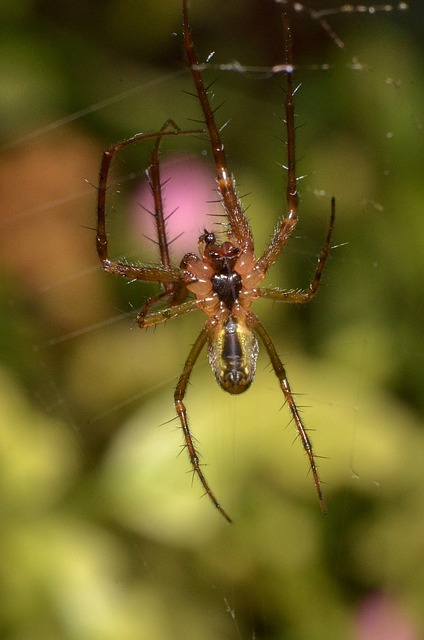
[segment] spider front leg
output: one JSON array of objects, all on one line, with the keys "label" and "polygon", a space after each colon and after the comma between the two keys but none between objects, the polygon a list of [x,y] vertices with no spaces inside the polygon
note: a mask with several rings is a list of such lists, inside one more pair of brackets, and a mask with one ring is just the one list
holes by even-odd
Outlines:
[{"label": "spider front leg", "polygon": [[[186,285],[193,281],[193,275],[186,271],[189,262],[191,258],[198,259],[194,254],[189,253],[185,255],[180,264],[180,268],[184,274],[179,283],[172,283],[173,289],[169,288],[156,296],[149,298],[137,316],[137,324],[142,328],[151,326],[189,313],[194,310],[199,308],[197,299],[186,300],[189,293]],[[161,299],[168,299],[168,307],[155,311],[150,310],[153,305]]]},{"label": "spider front leg", "polygon": [[[153,211],[140,204],[146,212],[154,218],[155,230],[155,238],[148,238],[159,248],[160,260],[161,264],[167,268],[171,267],[169,246],[176,238],[168,239],[167,219],[171,214],[165,217],[163,197],[162,193],[163,189],[159,157],[163,134],[168,131],[181,131],[172,120],[168,120],[159,133],[151,155],[150,164],[146,173],[153,200]],[[180,315],[186,311],[179,312],[179,309],[188,296],[188,291],[184,282],[163,282],[164,291],[148,299],[137,316],[137,322],[140,327],[156,324],[162,321],[161,316],[164,315],[163,320],[169,319],[170,315],[150,311],[155,304],[165,299],[170,308],[178,308],[176,315]],[[184,268],[183,263],[179,267]]]},{"label": "spider front leg", "polygon": [[[275,263],[285,246],[297,223],[298,217],[298,196],[296,170],[295,143],[295,118],[294,95],[296,91],[293,87],[292,69],[287,74],[287,81],[285,105],[285,122],[287,129],[287,138],[286,142],[287,152],[287,166],[283,166],[287,173],[286,199],[287,205],[287,210],[286,214],[279,223],[269,244],[258,261],[257,266],[264,274]],[[284,42],[284,63],[289,67],[293,65],[291,28],[287,14],[284,14],[283,26],[285,35]]]},{"label": "spider front leg", "polygon": [[[152,297],[151,297],[137,316],[136,322],[140,328],[145,328],[173,319],[182,315],[185,315],[198,308],[198,301],[194,299],[189,300],[177,305],[172,305],[158,311],[151,311],[147,313],[144,313],[146,306],[151,306]],[[166,295],[165,291],[162,295]],[[158,299],[161,296],[157,296]]]},{"label": "spider front leg", "polygon": [[283,392],[286,401],[289,407],[304,449],[308,457],[310,468],[312,472],[315,486],[323,514],[327,515],[327,509],[321,488],[321,484],[318,473],[312,446],[305,427],[300,416],[299,411],[294,399],[287,377],[284,366],[281,361],[278,355],[274,345],[268,333],[255,315],[251,312],[249,325],[260,337],[269,355],[273,369],[279,381],[280,387]]},{"label": "spider front leg", "polygon": [[331,212],[330,221],[325,241],[319,256],[314,277],[307,290],[285,290],[277,288],[270,288],[264,287],[257,290],[260,297],[268,298],[285,302],[296,303],[305,303],[311,300],[316,294],[319,288],[321,282],[321,278],[329,255],[331,239],[334,225],[335,215],[335,198],[333,197],[331,201]]},{"label": "spider front leg", "polygon": [[204,84],[202,76],[199,70],[189,25],[187,0],[183,0],[183,25],[184,47],[187,60],[194,82],[210,140],[212,154],[216,168],[218,191],[229,223],[230,235],[234,237],[240,247],[253,252],[254,242],[252,232],[241,202],[237,194],[234,179],[228,165],[225,149],[220,135],[220,131],[216,124],[213,110],[208,97],[208,89]]},{"label": "spider front leg", "polygon": [[[110,167],[114,157],[120,150],[128,146],[150,139],[157,140],[152,156],[151,166],[158,163],[159,148],[163,138],[177,136],[202,136],[203,132],[198,130],[186,131],[181,130],[172,120],[168,120],[162,127],[160,131],[152,134],[144,134],[140,133],[113,145],[103,153],[99,179],[97,206],[97,221],[96,246],[99,259],[105,271],[115,275],[135,280],[140,280],[163,283],[166,290],[172,292],[176,283],[180,281],[183,275],[183,270],[179,268],[174,268],[170,266],[169,258],[164,260],[164,254],[161,250],[162,265],[132,265],[120,260],[110,260],[108,252],[108,242],[106,230],[106,197],[108,189],[108,179]],[[154,193],[155,201],[155,212],[160,205]],[[160,181],[155,180],[158,190],[160,195]],[[158,241],[162,242],[159,234]]]},{"label": "spider front leg", "polygon": [[201,469],[199,459],[199,455],[195,447],[190,429],[188,423],[186,408],[183,402],[185,395],[189,379],[195,363],[208,339],[209,330],[206,325],[199,335],[191,350],[187,359],[175,390],[174,397],[175,408],[178,415],[183,432],[185,441],[185,445],[188,451],[190,460],[194,471],[197,475],[206,493],[214,505],[219,511],[229,524],[233,522],[220,504],[211,489]]}]

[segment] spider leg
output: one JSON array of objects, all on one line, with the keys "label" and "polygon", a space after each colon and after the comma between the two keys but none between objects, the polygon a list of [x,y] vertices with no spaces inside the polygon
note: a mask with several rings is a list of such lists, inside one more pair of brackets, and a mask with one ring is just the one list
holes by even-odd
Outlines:
[{"label": "spider leg", "polygon": [[[198,301],[195,299],[191,299],[180,304],[172,305],[160,310],[145,313],[146,306],[152,301],[152,297],[138,314],[136,319],[137,323],[140,328],[145,328],[173,319],[182,315],[185,315],[198,308]],[[168,295],[164,291],[163,296]]]},{"label": "spider leg", "polygon": [[249,250],[253,251],[254,243],[252,232],[241,203],[237,195],[233,176],[229,169],[226,155],[219,131],[216,125],[213,111],[209,102],[207,89],[204,85],[202,77],[198,67],[194,46],[189,27],[187,0],[183,0],[184,46],[187,59],[195,85],[209,135],[217,174],[218,189],[232,231],[240,246]]},{"label": "spider leg", "polygon": [[304,449],[308,457],[310,467],[313,477],[316,490],[323,513],[327,515],[327,509],[322,490],[311,442],[301,418],[288,381],[285,369],[278,355],[274,345],[269,335],[256,316],[250,312],[249,317],[251,327],[260,337],[269,355],[273,369],[279,381],[280,387],[288,404]]},{"label": "spider leg", "polygon": [[[182,275],[182,269],[172,268],[165,262],[161,267],[150,265],[133,265],[119,260],[115,261],[110,259],[108,253],[108,242],[106,230],[106,199],[109,170],[113,159],[116,153],[125,147],[145,140],[156,139],[156,153],[158,153],[160,143],[163,138],[181,135],[197,136],[204,135],[204,132],[198,130],[188,131],[181,130],[172,120],[168,120],[162,127],[160,131],[152,134],[146,134],[140,133],[113,145],[103,153],[100,171],[97,206],[97,226],[96,241],[97,253],[105,271],[125,278],[168,283],[178,282]],[[155,150],[152,157],[154,162],[155,156]]]},{"label": "spider leg", "polygon": [[214,505],[230,524],[232,520],[221,506],[211,489],[201,469],[199,459],[199,455],[195,447],[190,429],[188,423],[186,408],[183,402],[185,395],[189,379],[195,363],[207,341],[209,331],[206,325],[199,335],[194,344],[185,363],[183,371],[179,379],[174,395],[175,408],[178,415],[183,432],[185,442],[189,455],[190,461],[194,471],[197,475],[205,491]]},{"label": "spider leg", "polygon": [[[160,135],[156,138],[156,143],[153,150],[149,167],[147,171],[147,175],[154,202],[154,213],[152,213],[155,219],[157,238],[157,243],[159,247],[161,262],[166,268],[171,266],[169,251],[169,246],[166,227],[162,194],[162,187],[160,171],[159,154],[161,143],[164,136]],[[165,286],[166,290],[173,287],[172,282]],[[164,126],[168,129],[169,120]]]},{"label": "spider leg", "polygon": [[[151,310],[156,304],[165,299],[167,299],[169,306],[173,308],[180,305],[186,300],[188,293],[187,289],[184,283],[180,282],[173,282],[171,283],[167,282],[162,285],[168,289],[168,285],[174,285],[175,289],[165,290],[158,294],[148,298],[139,312],[137,318],[137,323],[141,326],[147,326],[144,322],[145,318],[151,315],[156,315],[157,312]],[[156,325],[156,322],[152,323]]]},{"label": "spider leg", "polygon": [[331,238],[334,226],[335,212],[335,199],[332,197],[331,206],[331,212],[330,221],[325,241],[320,253],[314,277],[307,290],[286,290],[275,288],[268,288],[264,287],[257,290],[260,297],[268,298],[281,301],[293,303],[305,303],[311,300],[316,294],[319,288],[321,282],[321,278],[329,255]]},{"label": "spider leg", "polygon": [[287,185],[286,189],[287,209],[287,213],[281,220],[275,231],[270,243],[263,253],[258,262],[260,269],[266,272],[277,259],[284,248],[297,223],[298,215],[298,196],[296,172],[295,145],[295,122],[294,99],[295,90],[293,89],[292,68],[293,63],[292,48],[292,39],[290,23],[287,14],[284,14],[283,26],[284,30],[284,63],[290,70],[286,72],[287,82],[285,106],[285,122],[287,129],[287,138],[286,142],[287,150],[287,165],[285,168],[287,172]]},{"label": "spider leg", "polygon": [[[151,239],[159,248],[161,264],[167,268],[171,268],[171,262],[169,250],[168,232],[164,210],[160,164],[159,159],[160,148],[163,136],[159,134],[152,152],[149,168],[146,172],[154,204],[154,210],[145,209],[154,218],[156,234],[156,239]],[[149,298],[144,304],[137,317],[137,322],[140,327],[146,327],[189,311],[180,311],[181,304],[187,299],[188,291],[183,281],[173,282],[162,282],[164,290],[158,294]],[[158,313],[151,310],[158,302],[166,298],[167,306],[175,308],[171,315],[171,309],[162,310]],[[170,126],[174,129],[178,127],[171,121],[167,121],[161,131],[166,131]]]},{"label": "spider leg", "polygon": [[155,265],[145,264],[134,264],[128,263],[122,260],[111,260],[106,258],[102,260],[103,270],[114,275],[127,278],[131,280],[140,280],[150,282],[159,282],[163,283],[172,282],[178,282],[184,274],[182,270],[176,267],[169,269]]}]

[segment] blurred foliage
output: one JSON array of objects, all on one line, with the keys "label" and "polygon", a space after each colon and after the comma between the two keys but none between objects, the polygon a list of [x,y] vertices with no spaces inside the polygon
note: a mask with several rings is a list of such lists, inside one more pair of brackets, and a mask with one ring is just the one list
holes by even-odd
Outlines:
[{"label": "blurred foliage", "polygon": [[[314,438],[330,514],[322,518],[300,444],[296,442],[276,379],[262,356],[254,386],[244,397],[229,398],[218,389],[203,357],[197,364],[186,402],[211,485],[236,523],[228,528],[191,479],[173,409],[173,387],[203,318],[186,317],[149,332],[137,331],[132,317],[151,287],[114,281],[100,271],[94,245],[95,188],[101,152],[107,146],[138,131],[156,131],[168,117],[188,128],[198,116],[181,50],[181,8],[178,0],[125,0],[105,1],[2,0],[0,11],[0,216],[1,383],[0,388],[0,533],[1,637],[8,640],[93,640],[252,638],[272,640],[413,639],[424,636],[422,561],[424,552],[423,402],[423,180],[423,6],[413,0],[408,12],[331,16],[330,23],[347,46],[341,51],[316,23],[300,12],[293,20],[300,87],[297,96],[299,174],[303,174],[299,229],[270,277],[270,283],[298,288],[307,285],[326,229],[331,194],[337,196],[337,223],[333,250],[321,293],[306,309],[259,303],[257,309],[283,358]],[[283,81],[208,70],[207,80],[216,79],[214,104],[225,101],[218,114],[229,157],[261,249],[284,208],[284,129],[282,122]],[[268,0],[231,0],[218,9],[212,0],[191,0],[191,18],[200,60],[215,50],[215,61],[265,65],[281,62],[281,6]],[[122,170],[137,177],[145,171],[149,147],[130,152]],[[124,208],[114,231],[121,251],[134,240]],[[308,69],[308,65],[331,64],[329,71]],[[188,152],[199,157],[204,150],[194,143]],[[351,69],[357,59],[368,69]]]}]

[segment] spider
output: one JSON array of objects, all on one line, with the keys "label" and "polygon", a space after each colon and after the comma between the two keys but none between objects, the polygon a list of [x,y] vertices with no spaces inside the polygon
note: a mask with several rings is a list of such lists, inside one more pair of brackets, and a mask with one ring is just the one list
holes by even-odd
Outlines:
[{"label": "spider", "polygon": [[[268,333],[251,308],[253,302],[259,298],[298,304],[309,302],[317,293],[329,253],[335,215],[335,199],[332,199],[329,227],[318,260],[313,280],[306,290],[289,290],[261,286],[268,270],[278,259],[296,225],[298,217],[298,197],[295,154],[295,124],[291,27],[288,16],[284,12],[284,62],[286,66],[285,121],[287,132],[287,212],[278,223],[268,246],[258,258],[254,251],[254,240],[249,222],[237,193],[233,176],[229,168],[225,150],[197,61],[189,24],[187,0],[183,0],[183,33],[185,54],[203,114],[205,130],[182,130],[170,119],[156,133],[139,133],[108,148],[103,154],[98,188],[97,250],[104,272],[132,280],[161,283],[161,293],[147,300],[136,320],[139,327],[148,327],[199,310],[206,315],[205,325],[192,346],[175,389],[174,402],[192,467],[213,504],[228,522],[233,522],[212,491],[203,472],[188,420],[184,399],[192,370],[203,349],[207,345],[209,363],[217,381],[223,390],[231,394],[243,394],[250,386],[255,376],[259,337],[267,352],[308,459],[322,512],[327,513],[312,445],[295,401],[284,366]],[[163,205],[159,156],[162,140],[176,136],[205,136],[209,139],[216,172],[217,191],[225,214],[225,240],[220,242],[213,231],[205,229],[199,239],[197,253],[186,253],[178,267],[171,263]],[[123,148],[145,140],[154,142],[147,174],[154,201],[154,213],[161,262],[157,264],[136,264],[109,258],[105,211],[109,169],[115,154]],[[163,305],[158,311],[158,301]]]}]

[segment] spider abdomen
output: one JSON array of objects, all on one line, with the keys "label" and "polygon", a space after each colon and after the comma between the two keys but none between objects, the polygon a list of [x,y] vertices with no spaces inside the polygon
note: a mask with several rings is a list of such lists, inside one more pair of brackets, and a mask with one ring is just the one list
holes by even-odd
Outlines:
[{"label": "spider abdomen", "polygon": [[258,353],[258,344],[255,334],[249,330],[245,323],[230,315],[223,324],[219,324],[209,340],[208,351],[209,361],[218,383],[222,389],[232,394],[240,394],[248,389],[254,378]]}]

